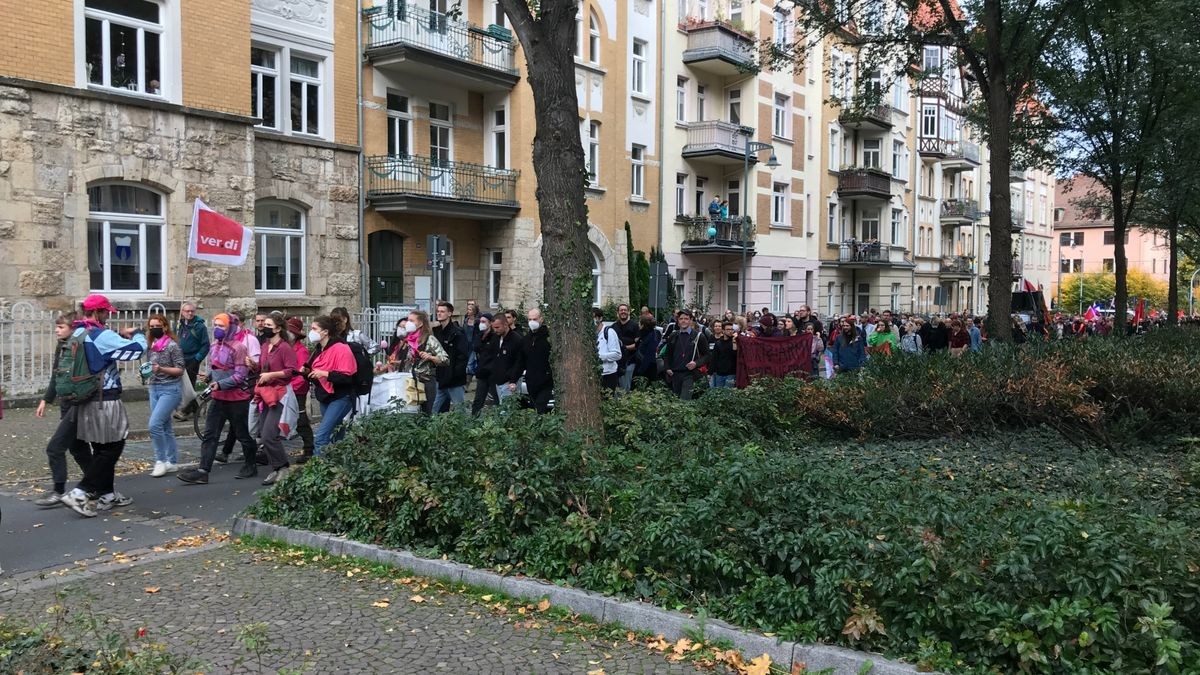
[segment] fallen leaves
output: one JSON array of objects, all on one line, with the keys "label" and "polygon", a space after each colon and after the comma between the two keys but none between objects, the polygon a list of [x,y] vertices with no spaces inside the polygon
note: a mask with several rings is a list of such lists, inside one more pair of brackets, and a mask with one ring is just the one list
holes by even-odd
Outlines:
[{"label": "fallen leaves", "polygon": [[537,606],[537,610],[540,612],[545,612],[550,608],[551,604],[548,599],[542,599]]},{"label": "fallen leaves", "polygon": [[418,594],[419,595],[414,595],[409,598],[410,602],[419,604],[426,602],[426,598]]},{"label": "fallen leaves", "polygon": [[387,598],[383,598],[372,603],[372,607],[381,608],[386,608],[390,607],[390,600]]},{"label": "fallen leaves", "polygon": [[145,593],[150,594],[156,594],[160,592],[161,588],[157,586],[148,586],[143,589]]}]

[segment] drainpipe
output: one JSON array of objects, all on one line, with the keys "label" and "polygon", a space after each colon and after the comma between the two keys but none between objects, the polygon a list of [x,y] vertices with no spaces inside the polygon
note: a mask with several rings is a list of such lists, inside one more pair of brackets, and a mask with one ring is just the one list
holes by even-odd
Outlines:
[{"label": "drainpipe", "polygon": [[665,174],[665,157],[662,153],[666,150],[664,105],[666,72],[665,55],[666,15],[666,2],[660,2],[660,26],[658,48],[658,56],[660,65],[657,108],[658,120],[659,171],[656,232],[657,230],[657,246],[661,254],[663,244],[663,231]]},{"label": "drainpipe", "polygon": [[362,101],[363,97],[363,31],[361,9],[358,9],[359,14],[356,18],[357,24],[356,47],[356,102],[358,161],[358,233],[359,262],[361,271],[360,288],[360,302],[363,309],[369,307],[369,270],[366,257],[365,212],[365,167]]}]

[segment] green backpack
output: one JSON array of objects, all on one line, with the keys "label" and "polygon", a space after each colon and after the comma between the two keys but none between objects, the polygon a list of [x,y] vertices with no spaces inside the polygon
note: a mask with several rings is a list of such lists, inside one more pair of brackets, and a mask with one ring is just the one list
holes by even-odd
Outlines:
[{"label": "green backpack", "polygon": [[74,405],[80,405],[92,399],[101,390],[101,380],[100,373],[92,373],[86,357],[85,346],[87,332],[77,335],[72,335],[60,349],[59,359],[54,375],[56,396],[66,403]]}]

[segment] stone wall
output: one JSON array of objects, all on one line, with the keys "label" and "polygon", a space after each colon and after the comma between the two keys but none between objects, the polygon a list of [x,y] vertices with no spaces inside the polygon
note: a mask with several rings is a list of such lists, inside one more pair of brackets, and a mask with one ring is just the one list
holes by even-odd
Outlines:
[{"label": "stone wall", "polygon": [[197,114],[169,104],[126,102],[119,97],[36,86],[0,86],[0,297],[30,299],[48,308],[65,309],[92,290],[89,272],[87,187],[100,181],[134,182],[164,195],[165,236],[164,290],[109,292],[118,307],[140,308],[153,301],[172,305],[184,299],[198,299],[206,308],[256,307],[254,248],[245,265],[235,268],[188,260],[186,252],[194,198],[201,197],[214,210],[253,227],[255,199],[266,197],[297,201],[309,212],[307,289],[305,296],[290,296],[287,301],[306,308],[327,308],[339,304],[358,305],[357,160],[355,152],[257,139],[249,119],[219,114]]}]

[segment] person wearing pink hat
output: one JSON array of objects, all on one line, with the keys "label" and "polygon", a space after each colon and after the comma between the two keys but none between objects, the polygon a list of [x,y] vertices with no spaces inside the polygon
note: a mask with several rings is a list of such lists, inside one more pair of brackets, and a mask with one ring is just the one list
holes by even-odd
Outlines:
[{"label": "person wearing pink hat", "polygon": [[62,496],[62,503],[86,517],[95,517],[99,511],[130,505],[133,500],[116,492],[114,487],[115,467],[123,452],[128,431],[128,419],[121,398],[123,390],[117,363],[140,359],[148,346],[141,328],[129,328],[116,332],[106,326],[110,313],[117,311],[105,296],[93,293],[80,304],[85,319],[75,322],[75,329],[70,340],[81,346],[89,371],[98,378],[99,392],[76,404],[77,438],[90,444],[92,457],[78,486]]}]

